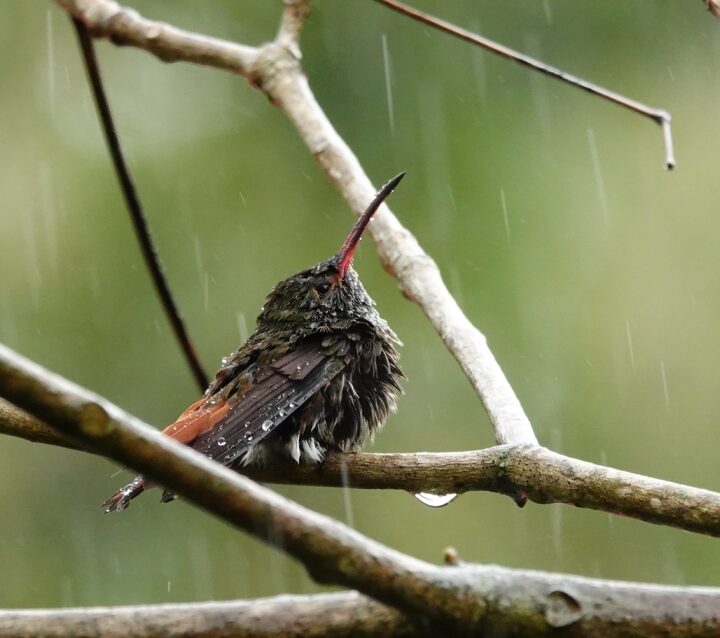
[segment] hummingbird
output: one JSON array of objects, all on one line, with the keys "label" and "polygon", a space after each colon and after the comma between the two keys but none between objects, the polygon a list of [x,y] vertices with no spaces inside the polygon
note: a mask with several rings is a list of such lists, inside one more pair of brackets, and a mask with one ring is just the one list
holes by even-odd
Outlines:
[{"label": "hummingbird", "polygon": [[[272,458],[285,457],[297,462],[320,463],[328,451],[357,452],[383,425],[389,413],[394,410],[404,376],[399,364],[398,338],[378,312],[351,264],[363,233],[376,211],[406,174],[401,172],[380,189],[335,255],[278,283],[267,297],[256,322],[256,329],[242,346],[221,361],[221,366],[202,398],[191,405],[162,432],[225,465],[236,468],[264,462]],[[103,502],[105,512],[120,511],[152,484],[140,475]],[[176,496],[166,489],[161,500],[168,503]]]}]

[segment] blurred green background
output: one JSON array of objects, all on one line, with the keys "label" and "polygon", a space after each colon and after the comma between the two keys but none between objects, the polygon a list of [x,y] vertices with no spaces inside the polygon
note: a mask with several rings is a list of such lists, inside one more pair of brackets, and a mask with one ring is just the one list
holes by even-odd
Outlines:
[{"label": "blurred green background", "polygon": [[[466,313],[486,335],[543,442],[564,454],[719,491],[720,333],[720,189],[717,182],[720,133],[720,30],[700,2],[575,0],[418,2],[414,4],[593,81],[672,113],[678,163],[675,172],[665,172],[660,128],[647,120],[402,18],[371,2],[319,0],[303,35],[304,62],[312,90],[377,185],[402,169],[409,175],[392,198],[392,208],[435,260]],[[0,341],[105,396],[151,423],[163,427],[198,396],[144,270],[100,132],[70,24],[53,2],[0,0],[0,223]],[[265,295],[276,281],[335,252],[353,220],[283,115],[240,77],[184,64],[164,65],[143,52],[99,42],[97,48],[122,140],[168,275],[208,371],[250,331]],[[295,562],[181,502],[161,507],[158,493],[141,498],[122,516],[104,516],[98,504],[130,475],[103,459],[3,437],[0,448],[0,607],[33,607],[222,599],[319,590]],[[565,506],[515,506],[508,498],[482,493],[465,495],[444,509],[427,508],[407,494],[295,487],[279,491],[351,525],[372,538],[435,563],[446,545],[455,545],[464,560],[616,578],[675,583],[718,584],[720,553],[717,540]],[[492,445],[493,436],[480,402],[418,308],[399,295],[395,282],[383,272],[368,240],[355,264],[381,312],[402,338],[407,393],[373,451],[462,450]],[[256,45],[275,35],[281,3],[264,0],[197,2],[134,1],[143,14],[205,33]]]}]

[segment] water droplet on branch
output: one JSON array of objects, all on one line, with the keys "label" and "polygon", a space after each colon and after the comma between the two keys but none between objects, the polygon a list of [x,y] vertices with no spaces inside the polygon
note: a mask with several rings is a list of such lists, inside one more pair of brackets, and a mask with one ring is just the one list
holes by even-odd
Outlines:
[{"label": "water droplet on branch", "polygon": [[436,494],[428,492],[421,492],[414,495],[416,499],[425,505],[436,508],[443,507],[447,505],[457,498],[458,494],[454,493],[442,494]]}]

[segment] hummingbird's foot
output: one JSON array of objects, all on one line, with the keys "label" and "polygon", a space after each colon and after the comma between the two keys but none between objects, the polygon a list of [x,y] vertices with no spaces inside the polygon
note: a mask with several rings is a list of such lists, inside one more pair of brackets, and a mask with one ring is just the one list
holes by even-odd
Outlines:
[{"label": "hummingbird's foot", "polygon": [[140,474],[131,482],[119,490],[104,502],[102,506],[106,513],[125,510],[129,505],[130,501],[144,491],[146,487],[144,479]]}]

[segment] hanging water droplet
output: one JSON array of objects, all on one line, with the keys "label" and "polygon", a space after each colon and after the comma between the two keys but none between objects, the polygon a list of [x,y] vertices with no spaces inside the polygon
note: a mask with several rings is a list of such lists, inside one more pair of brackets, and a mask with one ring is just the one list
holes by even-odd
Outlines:
[{"label": "hanging water droplet", "polygon": [[227,441],[223,438],[225,437],[220,437],[217,441],[217,445],[222,447],[226,445],[227,443]]},{"label": "hanging water droplet", "polygon": [[436,508],[443,507],[447,505],[457,498],[458,494],[454,493],[442,494],[436,494],[428,492],[421,492],[414,495],[420,502],[427,506]]},{"label": "hanging water droplet", "polygon": [[273,422],[271,420],[267,420],[263,422],[261,426],[262,430],[266,432],[273,426]]},{"label": "hanging water droplet", "polygon": [[223,357],[221,360],[221,364],[222,366],[226,366],[227,365],[229,361],[229,357]]}]

